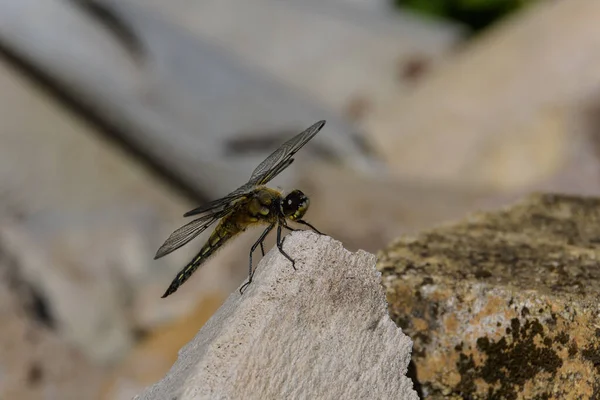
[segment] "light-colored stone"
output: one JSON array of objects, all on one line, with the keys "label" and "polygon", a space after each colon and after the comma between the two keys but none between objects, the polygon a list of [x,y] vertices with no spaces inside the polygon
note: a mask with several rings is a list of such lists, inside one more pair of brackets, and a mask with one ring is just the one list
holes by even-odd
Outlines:
[{"label": "light-colored stone", "polygon": [[600,391],[600,233],[600,199],[548,194],[532,196],[511,207],[487,213],[475,214],[456,224],[448,224],[412,237],[399,238],[379,254],[378,269],[382,272],[392,317],[414,341],[413,361],[424,396],[434,399],[458,398],[481,399],[499,398],[508,399],[596,399]]},{"label": "light-colored stone", "polygon": [[[396,175],[464,183],[469,182],[505,190],[525,187],[547,180],[560,173],[563,166],[594,150],[579,138],[571,124],[571,117],[586,100],[600,90],[600,51],[600,25],[595,17],[600,13],[600,3],[586,0],[569,1],[540,1],[514,15],[465,45],[455,56],[442,63],[416,87],[413,94],[390,102],[387,108],[369,117],[366,125],[379,152],[384,155]],[[600,188],[593,178],[586,182],[600,192]],[[596,156],[591,169],[599,169]]]},{"label": "light-colored stone", "polygon": [[237,292],[233,293],[221,308],[207,323],[193,340],[180,351],[178,360],[165,378],[142,393],[136,399],[163,399],[176,397],[180,399],[275,399],[288,398],[325,399],[332,398],[417,399],[411,380],[405,376],[410,358],[411,342],[389,318],[378,272],[374,269],[375,257],[363,251],[352,254],[334,239],[309,232],[294,232],[285,240],[284,249],[296,261],[297,271],[293,270],[290,262],[274,247],[260,264],[254,280],[242,296]]}]

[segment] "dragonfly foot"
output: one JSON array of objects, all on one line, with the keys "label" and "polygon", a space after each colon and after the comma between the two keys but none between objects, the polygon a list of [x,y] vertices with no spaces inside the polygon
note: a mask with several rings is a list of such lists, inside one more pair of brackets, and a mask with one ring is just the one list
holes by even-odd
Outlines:
[{"label": "dragonfly foot", "polygon": [[297,220],[296,222],[303,225],[310,227],[314,232],[320,235],[327,235],[321,232],[312,225],[309,223],[303,220]]},{"label": "dragonfly foot", "polygon": [[243,294],[245,290],[250,284],[252,282],[252,278],[248,278],[250,279],[240,287],[239,292],[240,290],[240,295],[244,295]]}]

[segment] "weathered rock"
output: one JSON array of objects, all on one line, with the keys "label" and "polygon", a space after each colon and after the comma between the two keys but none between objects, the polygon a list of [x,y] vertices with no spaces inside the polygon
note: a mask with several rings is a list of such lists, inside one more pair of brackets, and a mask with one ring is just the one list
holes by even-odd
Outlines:
[{"label": "weathered rock", "polygon": [[414,340],[413,362],[424,394],[431,398],[512,399],[540,398],[555,399],[597,399],[600,392],[600,199],[546,194],[532,196],[508,209],[475,215],[458,224],[443,226],[412,238],[401,238],[381,252],[378,267],[382,272],[392,317]]},{"label": "weathered rock", "polygon": [[291,233],[284,243],[284,249],[296,261],[297,271],[275,247],[260,264],[254,281],[241,296],[235,291],[191,342],[180,351],[178,360],[165,378],[142,393],[135,399],[191,399],[226,398],[263,399],[300,398],[314,399],[341,398],[417,399],[411,380],[405,376],[410,358],[411,342],[393,323],[387,314],[385,298],[380,285],[379,274],[374,270],[375,256],[362,251],[353,254],[345,250],[340,242],[311,232]]}]

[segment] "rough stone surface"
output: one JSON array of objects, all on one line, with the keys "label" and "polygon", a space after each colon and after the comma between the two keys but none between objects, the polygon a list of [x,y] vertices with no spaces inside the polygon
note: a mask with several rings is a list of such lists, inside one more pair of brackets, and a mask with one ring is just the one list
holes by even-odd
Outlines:
[{"label": "rough stone surface", "polygon": [[412,238],[401,238],[380,253],[378,268],[382,272],[392,317],[414,340],[413,362],[424,395],[430,398],[509,399],[598,399],[600,390],[600,199],[536,194],[507,209],[474,215],[457,224],[443,226]]},{"label": "rough stone surface", "polygon": [[235,291],[189,344],[180,351],[178,360],[165,378],[142,393],[136,399],[255,399],[305,398],[310,399],[367,398],[390,399],[418,399],[411,380],[405,376],[410,358],[411,342],[389,318],[384,294],[380,285],[380,274],[374,269],[375,257],[363,251],[351,254],[332,238],[309,232],[294,232],[285,240],[284,249],[296,260],[297,270],[274,247],[259,265],[255,280],[242,295]]}]

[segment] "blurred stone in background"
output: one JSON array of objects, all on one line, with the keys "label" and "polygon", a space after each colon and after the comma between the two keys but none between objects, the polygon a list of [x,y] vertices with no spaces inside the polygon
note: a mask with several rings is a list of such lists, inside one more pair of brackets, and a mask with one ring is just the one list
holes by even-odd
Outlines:
[{"label": "blurred stone in background", "polygon": [[417,87],[411,96],[399,96],[374,115],[366,125],[374,140],[378,153],[383,155],[394,175],[491,187],[501,190],[517,190],[549,182],[571,164],[577,163],[579,171],[583,166],[579,163],[582,158],[593,164],[586,171],[585,178],[569,184],[571,190],[599,193],[597,156],[589,142],[594,136],[581,134],[574,125],[583,103],[597,96],[600,86],[600,55],[597,51],[599,25],[594,23],[600,4],[583,1],[568,2],[539,2],[474,39],[455,56],[450,58]]},{"label": "blurred stone in background", "polygon": [[[253,67],[202,35],[193,35],[183,27],[143,5],[121,2],[58,1],[26,0],[19,2],[1,0],[7,4],[0,16],[0,36],[11,55],[38,68],[43,76],[65,97],[100,123],[115,137],[156,166],[169,179],[208,199],[225,194],[248,179],[249,173],[282,139],[306,128],[316,121],[324,119],[328,120],[328,135],[318,135],[312,143],[317,147],[306,154],[337,161],[351,168],[368,169],[371,162],[353,126],[314,99],[307,97],[259,68]],[[109,12],[130,30],[125,39],[100,17]],[[297,174],[292,168],[273,183],[291,181]],[[100,16],[89,8],[89,3],[102,7]]]},{"label": "blurred stone in background", "polygon": [[457,184],[434,183],[415,179],[398,179],[386,174],[367,178],[339,168],[318,164],[308,169],[300,182],[302,189],[311,199],[310,220],[318,223],[319,228],[341,240],[349,250],[361,249],[376,252],[399,235],[418,231],[444,221],[450,221],[461,217],[471,210],[490,209],[515,199],[512,194],[495,193],[490,191]]},{"label": "blurred stone in background", "polygon": [[[190,248],[168,259],[152,261],[155,246],[172,230],[172,222],[180,218],[182,211],[192,206],[172,188],[153,177],[117,147],[97,136],[89,125],[84,124],[3,64],[0,73],[2,127],[0,153],[1,166],[2,214],[0,228],[0,247],[5,255],[13,261],[9,267],[25,284],[36,288],[39,304],[53,320],[53,333],[62,344],[49,351],[68,351],[80,355],[69,362],[83,363],[78,370],[82,375],[87,370],[96,377],[97,371],[115,364],[130,350],[140,332],[146,332],[192,310],[198,300],[190,297],[171,303],[161,301],[158,293],[193,252]],[[222,269],[220,278],[201,272],[194,285],[201,295],[204,287],[221,288],[226,294],[237,285],[229,279],[227,268]],[[82,398],[68,393],[88,393],[87,377],[76,381],[52,382],[57,398]],[[4,370],[16,371],[18,358],[0,359]],[[15,393],[20,393],[8,378],[2,381]],[[2,325],[11,326],[11,316],[6,316]],[[2,334],[13,335],[11,329],[3,329]]]},{"label": "blurred stone in background", "polygon": [[157,10],[178,25],[237,56],[242,63],[258,68],[317,103],[330,108],[338,115],[352,116],[352,105],[364,98],[364,115],[373,113],[392,99],[407,92],[412,86],[411,80],[400,79],[399,69],[418,58],[433,65],[449,53],[462,38],[463,29],[455,24],[429,20],[405,13],[395,12],[382,1],[362,2],[331,0],[309,0],[305,1],[285,0],[250,0],[242,2],[235,0],[212,0],[192,3],[179,0],[167,3],[157,0],[126,0]]},{"label": "blurred stone in background", "polygon": [[46,309],[48,299],[44,298],[44,292],[30,284],[19,272],[19,260],[7,255],[2,247],[0,251],[0,318],[2,325],[0,336],[0,369],[1,373],[0,392],[2,398],[13,399],[31,399],[54,398],[72,399],[81,398],[87,393],[99,393],[105,374],[104,370],[89,359],[65,340],[50,311]]}]

